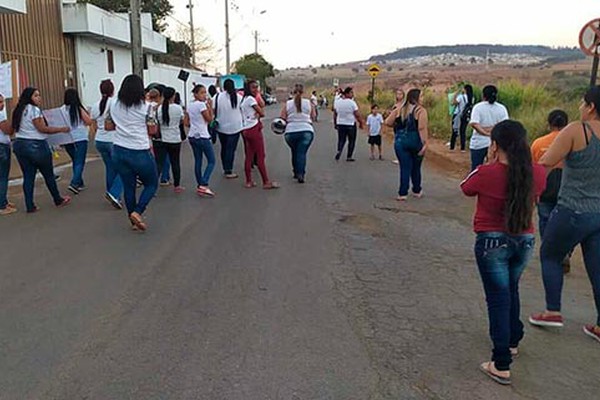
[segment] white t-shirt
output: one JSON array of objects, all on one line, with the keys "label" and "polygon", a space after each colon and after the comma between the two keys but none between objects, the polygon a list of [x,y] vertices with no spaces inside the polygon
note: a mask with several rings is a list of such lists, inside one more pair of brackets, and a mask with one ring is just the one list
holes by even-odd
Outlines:
[{"label": "white t-shirt", "polygon": [[343,98],[342,97],[339,93],[336,93],[334,97],[333,104],[334,109],[336,104],[336,103]]},{"label": "white t-shirt", "polygon": [[179,105],[174,103],[169,105],[169,116],[170,118],[169,125],[165,125],[163,122],[162,111],[162,106],[159,106],[157,114],[158,120],[160,123],[161,136],[161,140],[166,143],[181,143],[181,136],[179,126],[183,119],[184,113],[183,108]]},{"label": "white t-shirt", "polygon": [[468,102],[468,98],[466,94],[462,93],[463,94],[458,95],[456,99],[457,103],[458,103],[455,108],[454,111],[454,115],[456,115],[461,116],[463,111],[465,107]]},{"label": "white t-shirt", "polygon": [[105,131],[105,121],[113,99],[109,98],[107,101],[105,109],[103,114],[100,113],[100,105],[101,101],[99,101],[92,106],[90,110],[90,115],[93,120],[96,121],[97,128],[95,138],[96,141],[103,142],[112,143],[113,139],[114,131]]},{"label": "white t-shirt", "polygon": [[146,118],[149,106],[144,102],[138,105],[134,105],[127,109],[119,100],[115,100],[110,106],[110,114],[112,119],[117,126],[113,139],[113,144],[132,150],[147,150],[151,148],[146,123]]},{"label": "white t-shirt", "polygon": [[312,108],[310,100],[306,99],[302,99],[301,107],[302,111],[301,113],[298,112],[294,100],[288,100],[286,104],[287,118],[287,123],[285,133],[304,132],[314,132],[313,125],[312,127],[311,112]]},{"label": "white t-shirt", "polygon": [[47,139],[47,135],[38,131],[33,124],[33,120],[39,118],[44,117],[40,108],[31,104],[28,104],[23,112],[23,113],[19,129],[16,133],[16,138],[24,139],[45,140]]},{"label": "white t-shirt", "polygon": [[379,136],[381,133],[381,128],[383,124],[383,119],[382,115],[378,113],[374,116],[371,112],[367,118],[367,124],[369,127],[369,135],[372,136]]},{"label": "white t-shirt", "polygon": [[208,124],[202,114],[202,112],[208,109],[205,102],[197,101],[193,101],[188,107],[187,111],[189,116],[190,124],[190,128],[188,136],[191,138],[210,139],[210,134],[208,128]]},{"label": "white t-shirt", "polygon": [[337,113],[337,119],[336,121],[337,125],[352,126],[356,124],[356,119],[354,114],[359,108],[357,104],[353,99],[342,98],[337,100],[335,104],[335,109]]},{"label": "white t-shirt", "polygon": [[[485,128],[490,128],[503,121],[509,119],[508,111],[505,106],[497,102],[493,104],[484,101],[475,105],[472,110],[470,124],[476,123]],[[470,142],[470,149],[475,150],[485,149],[491,145],[491,137],[483,135],[474,130]]]},{"label": "white t-shirt", "polygon": [[[71,129],[70,134],[73,139],[73,143],[81,141],[89,141],[88,134],[89,132],[87,127],[80,117],[76,125],[71,124]],[[70,124],[70,106],[62,105],[61,109],[64,114],[69,122]]]},{"label": "white t-shirt", "polygon": [[310,100],[311,104],[316,107],[318,106],[318,99],[316,95],[311,95]]},{"label": "white t-shirt", "polygon": [[248,96],[243,99],[240,107],[243,119],[243,129],[248,129],[252,128],[258,124],[259,118],[255,109],[253,107],[259,105],[257,101],[253,96]]},{"label": "white t-shirt", "polygon": [[243,99],[241,95],[237,94],[237,108],[232,108],[230,97],[227,92],[221,92],[216,98],[215,105],[218,101],[218,109],[216,118],[218,122],[218,132],[225,134],[233,134],[240,133],[243,129],[242,112],[241,114],[240,106]]},{"label": "white t-shirt", "polygon": [[[5,144],[10,144],[10,137],[1,130],[0,131],[0,143]],[[7,120],[6,111],[6,109],[4,109],[0,111],[0,123],[1,123]]]}]

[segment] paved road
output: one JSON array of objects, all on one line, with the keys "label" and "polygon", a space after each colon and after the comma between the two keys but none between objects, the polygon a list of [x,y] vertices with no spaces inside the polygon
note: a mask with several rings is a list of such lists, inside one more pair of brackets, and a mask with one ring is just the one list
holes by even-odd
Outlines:
[{"label": "paved road", "polygon": [[[291,181],[288,150],[281,138],[267,133],[270,171],[283,187],[275,192],[242,189],[242,181],[225,181],[216,173],[213,185],[219,196],[212,200],[197,198],[191,190],[179,196],[163,188],[147,213],[150,231],[143,235],[130,232],[123,214],[113,210],[101,199],[102,165],[90,163],[85,174],[91,188],[76,198],[68,209],[53,209],[43,188],[39,187],[41,213],[29,216],[22,213],[0,220],[3,242],[0,252],[0,399],[190,399],[231,400],[302,399],[367,400],[394,399],[540,399],[597,398],[600,378],[600,347],[581,333],[581,325],[594,319],[590,290],[581,265],[576,265],[566,284],[565,310],[568,325],[562,331],[545,332],[528,327],[520,359],[514,364],[514,387],[507,389],[485,379],[476,368],[489,354],[485,305],[472,254],[470,219],[473,204],[459,194],[457,181],[428,165],[425,178],[426,198],[398,205],[394,200],[398,170],[390,162],[368,161],[366,139],[361,138],[356,164],[333,161],[334,137],[329,123],[321,123],[310,156],[308,182],[303,187]],[[538,261],[533,262],[525,275],[522,291],[524,313],[536,311],[543,305]],[[185,147],[184,185],[193,188],[189,148]]]}]

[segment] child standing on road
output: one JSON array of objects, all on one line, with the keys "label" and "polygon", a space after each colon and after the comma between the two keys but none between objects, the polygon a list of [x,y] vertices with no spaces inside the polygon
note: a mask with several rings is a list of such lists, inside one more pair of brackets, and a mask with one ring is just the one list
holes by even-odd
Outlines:
[{"label": "child standing on road", "polygon": [[375,145],[378,149],[378,156],[379,160],[383,160],[382,153],[382,144],[381,129],[384,121],[382,115],[378,111],[378,107],[375,103],[371,108],[371,113],[367,119],[367,124],[369,128],[369,134],[368,143],[370,146],[370,151],[371,153],[370,160],[375,160]]}]

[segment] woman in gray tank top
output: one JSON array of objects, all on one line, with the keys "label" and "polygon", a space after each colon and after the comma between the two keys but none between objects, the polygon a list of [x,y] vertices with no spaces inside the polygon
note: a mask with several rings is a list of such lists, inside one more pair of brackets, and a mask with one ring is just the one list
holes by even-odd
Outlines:
[{"label": "woman in gray tank top", "polygon": [[558,203],[551,215],[545,231],[541,250],[542,272],[546,296],[546,312],[531,315],[529,322],[535,326],[549,327],[562,327],[564,323],[561,313],[561,295],[563,283],[562,261],[572,248],[580,244],[583,250],[585,266],[593,288],[595,304],[598,314],[596,323],[584,326],[584,332],[592,338],[600,342],[600,85],[589,89],[580,105],[581,121],[570,124],[562,130],[540,162],[549,169],[564,161],[564,169]]}]

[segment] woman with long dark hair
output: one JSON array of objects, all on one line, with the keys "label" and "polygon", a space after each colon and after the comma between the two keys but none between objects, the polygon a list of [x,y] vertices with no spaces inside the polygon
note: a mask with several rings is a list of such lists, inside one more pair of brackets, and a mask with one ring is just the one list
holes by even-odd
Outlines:
[{"label": "woman with long dark hair", "polygon": [[576,245],[580,244],[583,252],[585,266],[591,283],[597,314],[596,322],[583,327],[584,333],[600,343],[600,86],[594,86],[587,91],[579,108],[581,120],[570,124],[561,131],[540,161],[548,170],[562,162],[564,163],[561,185],[557,205],[551,214],[544,233],[541,251],[542,273],[546,297],[546,309],[543,313],[531,315],[529,320],[531,324],[543,327],[562,327],[564,323],[561,311],[561,297],[564,278],[561,264],[565,257]]},{"label": "woman with long dark hair", "polygon": [[303,84],[295,84],[293,92],[293,99],[289,100],[283,107],[281,113],[281,118],[286,121],[285,132],[285,140],[290,148],[291,152],[293,172],[293,177],[301,184],[305,183],[307,155],[309,149],[314,139],[314,130],[312,122],[316,116],[316,112],[309,99],[303,98],[304,88]]},{"label": "woman with long dark hair", "polygon": [[9,202],[7,197],[9,176],[11,164],[11,142],[10,138],[13,133],[13,130],[7,118],[5,107],[5,100],[1,92],[0,95],[0,216],[8,215],[17,212],[15,205]]},{"label": "woman with long dark hair", "polygon": [[481,364],[480,369],[489,377],[499,383],[506,385],[510,384],[510,366],[513,357],[518,354],[518,345],[524,335],[523,326],[520,316],[519,281],[536,244],[532,219],[536,201],[545,188],[545,171],[541,166],[533,164],[526,131],[521,123],[508,120],[495,125],[491,132],[490,163],[479,167],[468,176],[460,185],[464,195],[477,197],[477,205],[474,220],[474,230],[476,234],[475,254],[486,297],[489,321],[489,331],[493,346],[491,361]]},{"label": "woman with long dark hair", "polygon": [[167,87],[163,92],[163,99],[162,103],[158,109],[157,117],[160,125],[161,137],[161,141],[155,141],[154,146],[158,171],[162,171],[165,161],[168,156],[172,170],[174,181],[174,189],[175,193],[181,193],[185,190],[181,185],[181,174],[180,155],[182,138],[181,140],[180,124],[183,120],[184,116],[184,112],[182,107],[175,103],[175,89],[171,87]]},{"label": "woman with long dark hair", "polygon": [[260,118],[265,116],[264,109],[259,104],[256,98],[258,94],[259,87],[257,82],[253,80],[249,80],[245,84],[243,97],[240,108],[242,113],[243,123],[243,127],[242,136],[244,141],[245,155],[245,176],[246,180],[245,185],[246,188],[252,188],[257,185],[252,179],[252,165],[256,161],[263,183],[263,189],[276,189],[280,186],[275,182],[270,182],[268,175],[265,160],[265,150],[264,139],[262,130],[263,126]]},{"label": "woman with long dark hair", "polygon": [[460,146],[463,153],[466,149],[466,130],[469,123],[473,107],[474,97],[473,88],[471,84],[467,84],[463,87],[462,91],[455,96],[453,103],[456,107],[456,112],[453,121],[453,131],[450,144],[450,150],[455,150],[457,140],[460,136]]},{"label": "woman with long dark hair", "polygon": [[105,129],[105,123],[115,90],[114,85],[110,79],[101,81],[100,87],[101,99],[91,107],[90,114],[96,128],[95,143],[96,149],[102,158],[105,168],[105,198],[111,205],[117,209],[122,209],[121,198],[123,190],[122,182],[117,172],[112,155],[114,130],[109,131]]},{"label": "woman with long dark hair", "polygon": [[73,142],[63,145],[72,161],[72,165],[73,175],[68,190],[77,195],[86,188],[83,179],[83,173],[85,165],[88,147],[88,126],[92,124],[92,120],[81,102],[78,92],[73,88],[69,88],[64,92],[63,112],[68,116],[71,126],[70,132]]},{"label": "woman with long dark hair", "polygon": [[412,192],[415,197],[421,198],[423,194],[422,189],[422,182],[421,169],[424,156],[428,146],[428,115],[427,111],[422,104],[422,92],[418,89],[411,89],[406,96],[406,100],[402,106],[393,110],[385,121],[386,125],[394,127],[395,137],[395,152],[400,164],[400,184],[397,201],[405,201],[408,197],[409,187],[412,180]]},{"label": "woman with long dark hair", "polygon": [[58,189],[53,169],[52,153],[46,139],[48,134],[66,133],[70,131],[71,127],[49,127],[41,111],[42,98],[38,89],[33,87],[27,87],[22,92],[12,116],[12,128],[17,133],[13,148],[23,174],[23,188],[27,213],[39,211],[34,202],[34,196],[35,178],[38,171],[42,174],[43,178],[56,206],[61,207],[68,205],[72,199],[67,196],[61,196]]},{"label": "woman with long dark hair", "polygon": [[239,178],[237,174],[233,172],[235,155],[243,125],[242,116],[240,109],[242,98],[236,91],[234,81],[230,79],[225,79],[223,86],[224,92],[217,94],[215,98],[215,117],[218,124],[217,127],[218,136],[221,146],[221,158],[224,174],[227,179],[234,179]]},{"label": "woman with long dark hair", "polygon": [[[148,205],[156,193],[158,186],[158,178],[156,164],[150,149],[151,147],[147,124],[148,112],[148,107],[146,103],[143,82],[139,76],[132,74],[125,78],[118,93],[117,100],[111,103],[109,112],[111,118],[106,127],[108,130],[115,129],[113,141],[113,160],[124,185],[124,198],[130,222],[135,230],[144,231],[148,228],[142,216]],[[138,201],[136,194],[136,177],[140,180],[144,187]]]}]

